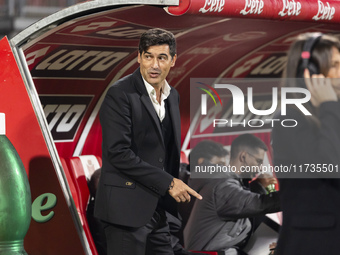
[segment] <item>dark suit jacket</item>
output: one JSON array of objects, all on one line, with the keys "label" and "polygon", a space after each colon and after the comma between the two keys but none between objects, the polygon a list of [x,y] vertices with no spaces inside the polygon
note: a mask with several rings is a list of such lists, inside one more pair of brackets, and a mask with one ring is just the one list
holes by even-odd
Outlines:
[{"label": "dark suit jacket", "polygon": [[[134,73],[123,78],[115,83],[108,91],[101,107],[99,116],[102,128],[103,141],[102,148],[102,172],[96,197],[95,216],[105,221],[115,224],[132,227],[140,227],[144,225],[150,220],[161,197],[165,202],[171,213],[176,214],[176,202],[168,195],[167,190],[173,178],[178,177],[180,149],[180,128],[179,95],[173,87],[167,100],[175,139],[171,152],[166,151],[163,138],[161,125],[148,94],[138,67]],[[169,153],[170,160],[167,169],[171,169],[169,173],[163,170],[166,154]]]},{"label": "dark suit jacket", "polygon": [[[335,255],[339,254],[340,221],[340,173],[333,174],[327,173],[323,176],[316,173],[311,173],[304,176],[300,176],[296,173],[288,176],[284,174],[277,173],[279,177],[281,200],[281,208],[283,212],[283,222],[278,241],[277,252],[278,255],[298,255],[302,254],[315,255],[325,254],[330,255]],[[321,126],[319,127],[307,118],[297,109],[287,108],[287,116],[279,116],[280,119],[295,119],[299,124],[295,127],[286,128],[279,125],[275,125],[272,133],[272,142],[274,154],[274,164],[278,166],[283,165],[285,166],[307,164],[322,164],[333,165],[335,170],[335,165],[340,165],[340,106],[339,102],[326,102],[321,105],[319,111]],[[317,178],[330,176],[334,178]]]}]

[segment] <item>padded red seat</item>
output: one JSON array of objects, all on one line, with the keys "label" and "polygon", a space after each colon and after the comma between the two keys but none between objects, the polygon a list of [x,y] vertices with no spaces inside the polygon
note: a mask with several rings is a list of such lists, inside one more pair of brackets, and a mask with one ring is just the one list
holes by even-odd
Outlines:
[{"label": "padded red seat", "polygon": [[187,156],[185,152],[183,151],[181,151],[180,154],[180,163],[184,163],[189,164],[189,161]]},{"label": "padded red seat", "polygon": [[88,182],[95,170],[101,167],[102,161],[100,157],[92,155],[83,155],[81,156],[73,157],[69,159],[68,164],[69,169],[72,176],[77,193],[78,200],[79,202],[77,208],[83,227],[84,231],[89,243],[89,245],[93,255],[98,255],[90,230],[86,215],[86,211],[88,202],[90,197],[90,194],[88,186]]},{"label": "padded red seat", "polygon": [[101,167],[102,161],[100,157],[92,155],[84,155],[82,156],[74,157],[70,158],[68,163],[69,167],[72,172],[77,190],[78,196],[80,201],[79,206],[80,210],[86,214],[86,210],[90,194],[89,192],[88,183],[94,171]]}]

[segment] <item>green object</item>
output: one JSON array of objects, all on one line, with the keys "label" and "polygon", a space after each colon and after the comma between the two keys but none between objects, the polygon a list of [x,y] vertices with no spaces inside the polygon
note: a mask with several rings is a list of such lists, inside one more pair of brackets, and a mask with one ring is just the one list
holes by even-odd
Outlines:
[{"label": "green object", "polygon": [[54,211],[50,211],[47,215],[42,215],[42,211],[51,209],[55,206],[57,202],[57,198],[54,194],[50,193],[44,193],[36,198],[32,204],[32,217],[35,221],[40,223],[44,223],[50,220],[51,220],[54,215]]},{"label": "green object", "polygon": [[24,249],[23,243],[30,224],[31,216],[31,197],[30,188],[27,175],[23,164],[17,152],[5,133],[5,117],[3,113],[0,113],[0,255],[16,255],[27,254]]},{"label": "green object", "polygon": [[267,186],[266,189],[268,193],[275,192],[276,191],[275,186],[275,184],[271,184]]}]

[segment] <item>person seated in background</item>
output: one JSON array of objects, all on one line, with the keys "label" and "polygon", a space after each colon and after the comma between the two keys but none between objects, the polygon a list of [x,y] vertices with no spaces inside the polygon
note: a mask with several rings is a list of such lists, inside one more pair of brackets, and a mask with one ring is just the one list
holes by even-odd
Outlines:
[{"label": "person seated in background", "polygon": [[[104,227],[105,229],[105,224],[99,219],[94,216],[94,206],[96,193],[101,173],[101,169],[97,169],[93,174],[90,179],[88,183],[90,194],[89,204],[88,205],[86,214],[91,234],[95,244],[97,251],[99,255],[107,255],[107,246],[105,232]],[[174,255],[188,255],[193,254],[198,255],[201,253],[194,253],[186,251],[180,243],[178,238],[174,235],[181,230],[181,220],[166,212],[166,216],[169,224],[171,236],[171,245],[174,251]]]},{"label": "person seated in background", "polygon": [[[192,162],[193,164],[204,165],[205,162],[210,162],[216,164],[224,165],[226,164],[229,153],[222,145],[209,140],[206,140],[201,142],[189,153],[188,157],[189,163]],[[184,229],[186,225],[196,199],[193,196],[189,203],[183,203],[179,204],[179,212],[182,218],[182,228]],[[179,174],[184,176],[180,177],[184,182],[188,184],[190,179],[190,164],[183,164]],[[180,235],[181,239],[184,238]]]},{"label": "person seated in background", "polygon": [[[210,178],[190,178],[189,184],[205,198],[201,201],[196,200],[192,210],[187,224],[184,230],[184,239],[185,247],[191,250],[214,251],[219,251],[223,250],[231,254],[246,254],[241,250],[246,244],[252,232],[252,224],[249,218],[268,213],[280,211],[278,191],[267,194],[259,194],[251,191],[243,185],[241,169],[257,166],[260,170],[267,147],[262,140],[250,134],[239,135],[233,142],[231,146],[229,168],[237,169],[235,172],[229,171],[221,173],[214,177]],[[221,158],[221,154],[211,157],[211,153],[215,151],[223,151],[223,145],[212,141],[202,141],[194,147],[190,154],[190,159],[191,171],[196,165],[207,166],[226,165],[225,157],[226,153]],[[276,183],[276,178],[261,176],[261,178],[257,178],[256,182],[265,188],[270,184]]]}]

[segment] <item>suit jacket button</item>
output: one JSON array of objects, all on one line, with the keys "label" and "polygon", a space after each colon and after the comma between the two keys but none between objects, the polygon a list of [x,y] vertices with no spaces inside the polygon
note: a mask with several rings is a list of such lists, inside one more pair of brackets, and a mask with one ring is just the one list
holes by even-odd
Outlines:
[{"label": "suit jacket button", "polygon": [[163,162],[163,158],[159,158],[159,162],[162,163]]}]

